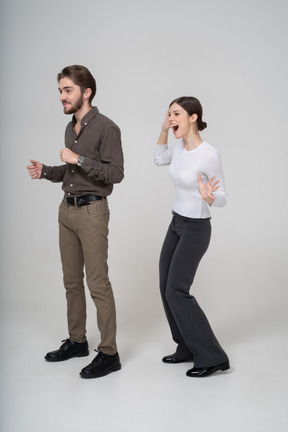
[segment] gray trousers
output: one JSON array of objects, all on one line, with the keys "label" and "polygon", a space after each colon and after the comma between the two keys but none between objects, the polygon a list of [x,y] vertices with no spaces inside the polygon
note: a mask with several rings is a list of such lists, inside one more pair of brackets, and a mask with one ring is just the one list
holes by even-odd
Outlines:
[{"label": "gray trousers", "polygon": [[174,213],[162,249],[160,259],[160,290],[164,308],[173,338],[177,345],[177,354],[178,358],[194,357],[194,367],[210,367],[227,361],[228,357],[219,344],[203,311],[194,297],[189,293],[198,266],[209,245],[211,234],[211,228],[210,219],[196,219],[186,218]]},{"label": "gray trousers", "polygon": [[67,205],[63,200],[59,209],[59,240],[64,283],[66,291],[69,338],[80,343],[86,341],[86,303],[84,283],[84,267],[85,269],[87,285],[97,310],[97,322],[101,337],[101,341],[98,347],[104,354],[113,355],[117,353],[116,338],[116,315],[113,291],[109,280],[107,259],[108,255],[108,233],[109,211],[107,199],[102,199],[81,207]]}]

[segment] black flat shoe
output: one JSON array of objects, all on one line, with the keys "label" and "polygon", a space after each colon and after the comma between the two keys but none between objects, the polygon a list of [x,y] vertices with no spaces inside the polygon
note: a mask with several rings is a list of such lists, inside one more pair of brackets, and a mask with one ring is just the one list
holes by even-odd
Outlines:
[{"label": "black flat shoe", "polygon": [[80,375],[83,378],[98,378],[121,369],[120,359],[118,353],[114,355],[108,355],[101,352],[102,351],[94,350],[99,353],[97,355],[92,362],[81,370]]},{"label": "black flat shoe", "polygon": [[195,367],[187,371],[186,375],[190,377],[205,377],[210,375],[218,371],[224,371],[229,369],[230,368],[229,361],[222,363],[214,366],[208,367],[199,368]]},{"label": "black flat shoe", "polygon": [[61,341],[64,342],[59,349],[51,352],[48,352],[45,357],[46,361],[53,362],[57,362],[67,360],[74,357],[81,357],[88,356],[89,354],[88,345],[87,341],[86,341],[82,343],[78,343],[69,339],[68,339]]},{"label": "black flat shoe", "polygon": [[185,362],[193,362],[193,356],[192,356],[189,358],[179,358],[175,352],[174,354],[168,355],[164,357],[163,357],[162,361],[165,363],[171,364],[175,364]]}]

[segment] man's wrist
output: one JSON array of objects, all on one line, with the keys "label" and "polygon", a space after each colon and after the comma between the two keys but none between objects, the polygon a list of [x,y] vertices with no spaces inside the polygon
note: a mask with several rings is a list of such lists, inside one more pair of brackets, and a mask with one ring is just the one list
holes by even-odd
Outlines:
[{"label": "man's wrist", "polygon": [[85,159],[86,158],[82,155],[79,155],[77,159],[77,165],[81,167]]}]

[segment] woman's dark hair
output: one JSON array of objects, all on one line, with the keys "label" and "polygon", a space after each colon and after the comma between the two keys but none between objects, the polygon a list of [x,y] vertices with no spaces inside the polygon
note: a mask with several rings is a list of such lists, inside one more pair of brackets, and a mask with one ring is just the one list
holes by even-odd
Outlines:
[{"label": "woman's dark hair", "polygon": [[82,93],[89,87],[92,91],[91,95],[89,99],[90,105],[96,93],[96,82],[94,78],[90,72],[86,67],[79,65],[71,65],[73,66],[68,66],[63,69],[57,76],[58,84],[61,79],[66,77],[70,78],[73,82],[81,88]]},{"label": "woman's dark hair", "polygon": [[170,103],[169,108],[170,108],[172,104],[176,103],[179,105],[191,116],[194,114],[198,115],[197,116],[197,127],[199,131],[201,131],[207,127],[207,123],[202,121],[203,110],[200,102],[197,98],[193,97],[184,96],[178,98],[174,100]]}]

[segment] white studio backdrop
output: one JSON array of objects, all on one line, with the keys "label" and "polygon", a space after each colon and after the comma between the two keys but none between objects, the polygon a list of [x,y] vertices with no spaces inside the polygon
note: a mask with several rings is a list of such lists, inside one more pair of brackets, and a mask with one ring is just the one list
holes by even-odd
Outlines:
[{"label": "white studio backdrop", "polygon": [[[42,322],[47,323],[46,331],[66,331],[64,294],[58,246],[57,212],[62,193],[60,185],[42,181],[31,181],[26,170],[30,157],[52,166],[60,163],[59,154],[64,142],[64,129],[70,117],[65,116],[58,98],[56,75],[65,65],[82,64],[88,67],[96,79],[98,89],[94,102],[102,113],[114,120],[121,128],[125,159],[126,177],[121,185],[116,185],[109,202],[111,212],[109,266],[117,304],[120,332],[126,327],[148,326],[152,331],[165,319],[158,292],[158,257],[171,215],[174,192],[166,167],[154,167],[153,158],[154,148],[166,110],[171,100],[182,95],[192,95],[200,99],[208,127],[201,136],[221,152],[230,203],[225,209],[212,209],[213,234],[210,249],[200,265],[193,291],[209,317],[229,343],[237,343],[238,332],[251,333],[255,327],[273,328],[273,323],[283,320],[287,298],[287,113],[287,16],[288,6],[286,1],[246,0],[177,0],[115,1],[33,0],[2,0],[1,5],[1,183],[1,304],[3,308],[3,328],[13,325],[13,313],[23,313],[23,327],[14,334],[26,334]],[[90,312],[91,332],[95,327],[95,319]]]}]

